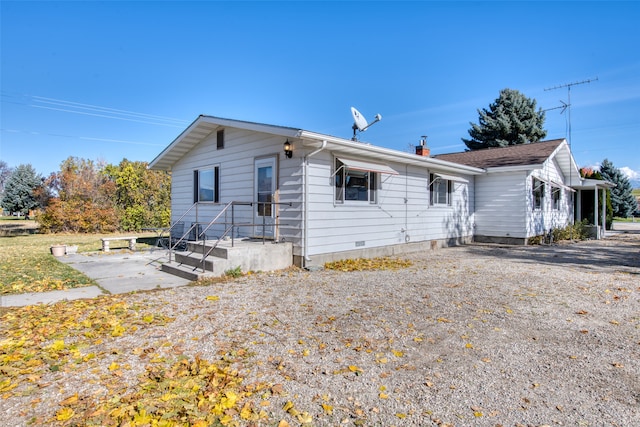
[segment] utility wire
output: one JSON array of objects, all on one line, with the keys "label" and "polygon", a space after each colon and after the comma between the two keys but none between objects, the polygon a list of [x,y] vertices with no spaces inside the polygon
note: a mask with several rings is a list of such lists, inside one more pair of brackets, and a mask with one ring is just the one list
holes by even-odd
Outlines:
[{"label": "utility wire", "polygon": [[[2,103],[8,103],[22,105],[33,108],[37,108],[83,115],[148,124],[162,126],[181,128],[190,123],[189,121],[165,116],[155,115],[108,107],[77,102],[54,98],[32,95],[26,95],[12,94],[2,90]],[[7,101],[5,98],[12,99]]]}]

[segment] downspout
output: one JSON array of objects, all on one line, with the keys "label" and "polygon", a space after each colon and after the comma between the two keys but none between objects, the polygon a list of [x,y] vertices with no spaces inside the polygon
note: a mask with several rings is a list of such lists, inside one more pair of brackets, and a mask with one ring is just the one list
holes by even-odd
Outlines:
[{"label": "downspout", "polygon": [[303,263],[302,267],[305,267],[307,262],[312,260],[308,257],[308,221],[309,193],[308,174],[309,158],[315,155],[326,148],[327,141],[323,139],[322,144],[319,148],[308,154],[304,157],[304,161],[303,165],[304,169],[303,177],[304,181],[304,203],[303,226]]},{"label": "downspout", "polygon": [[410,236],[408,228],[408,199],[409,201],[408,194],[408,164],[405,164],[405,192],[404,203],[405,207],[404,230],[405,230],[404,237],[405,243],[409,243],[410,239]]}]

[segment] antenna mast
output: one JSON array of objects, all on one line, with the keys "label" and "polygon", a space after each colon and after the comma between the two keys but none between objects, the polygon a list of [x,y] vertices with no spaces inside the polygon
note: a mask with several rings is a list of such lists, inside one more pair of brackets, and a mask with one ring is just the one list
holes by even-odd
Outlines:
[{"label": "antenna mast", "polygon": [[[565,104],[564,102],[560,101],[563,105],[563,109],[561,113],[568,109],[568,114],[567,118],[568,122],[568,141],[570,156],[572,156],[571,147],[571,87],[582,84],[590,83],[598,80],[598,76],[594,78],[555,86],[543,89],[544,91],[548,91],[562,88],[566,87],[568,94],[568,102]],[[575,201],[572,196],[571,200],[574,210],[571,220],[572,225],[575,219]],[[572,169],[570,165],[569,172],[569,187],[573,186],[572,185]],[[570,233],[570,238],[573,239],[573,226]],[[593,214],[597,216],[597,213]]]},{"label": "antenna mast", "polygon": [[566,87],[568,92],[568,100],[567,105],[563,103],[564,107],[562,112],[564,112],[564,109],[568,109],[568,144],[571,149],[571,95],[570,97],[571,91],[571,87],[582,84],[590,83],[598,80],[598,77],[594,77],[596,78],[564,84],[558,85],[544,89],[544,91],[548,91],[562,88]]}]

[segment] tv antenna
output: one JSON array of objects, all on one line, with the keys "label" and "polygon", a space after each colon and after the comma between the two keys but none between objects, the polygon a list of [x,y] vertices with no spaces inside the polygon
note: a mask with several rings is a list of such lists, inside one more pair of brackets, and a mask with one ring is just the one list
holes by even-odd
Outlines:
[{"label": "tv antenna", "polygon": [[544,89],[544,91],[547,91],[564,88],[566,87],[568,92],[568,102],[565,104],[564,102],[560,101],[563,105],[563,107],[558,107],[549,109],[551,110],[559,108],[563,108],[561,114],[566,110],[569,112],[567,117],[568,121],[568,143],[571,148],[571,87],[582,84],[590,83],[598,80],[598,76],[594,78],[565,84],[558,85]]},{"label": "tv antenna", "polygon": [[358,140],[356,134],[357,131],[362,132],[366,131],[369,127],[378,122],[383,118],[380,114],[376,114],[373,122],[369,123],[367,121],[361,113],[355,108],[351,106],[351,111],[354,121],[354,123],[352,127],[353,131],[353,135],[352,140],[357,141]]},{"label": "tv antenna", "polygon": [[[567,118],[568,136],[568,143],[570,155],[572,156],[571,149],[571,87],[577,85],[590,83],[598,80],[598,76],[594,78],[565,84],[558,85],[544,89],[544,91],[548,91],[552,90],[559,89],[566,87],[568,94],[568,100],[566,104],[564,102],[560,101],[563,105],[562,107],[556,107],[551,109],[562,108],[561,115],[566,109],[568,112]],[[569,173],[569,187],[573,186],[572,185],[572,169],[570,166]],[[570,233],[570,238],[573,239],[573,226]],[[575,212],[571,219],[571,223],[573,223]],[[574,203],[573,196],[572,198],[572,204]]]},{"label": "tv antenna", "polygon": [[544,112],[558,109],[562,109],[563,110],[559,113],[562,114],[566,111],[569,106],[570,105],[566,103],[561,100],[559,102],[563,105],[551,108],[550,108],[543,110]]}]

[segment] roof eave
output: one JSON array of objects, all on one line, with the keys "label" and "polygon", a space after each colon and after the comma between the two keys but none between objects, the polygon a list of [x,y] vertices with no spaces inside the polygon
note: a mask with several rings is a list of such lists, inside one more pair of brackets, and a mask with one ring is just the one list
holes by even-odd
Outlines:
[{"label": "roof eave", "polygon": [[284,137],[295,137],[300,131],[299,129],[251,122],[242,121],[211,116],[201,115],[195,120],[155,158],[149,164],[149,169],[164,170],[170,171],[177,160],[183,156],[183,155],[217,129],[228,127],[283,136]]},{"label": "roof eave", "polygon": [[424,157],[409,153],[406,153],[395,150],[362,143],[322,134],[302,130],[296,135],[304,141],[308,141],[306,145],[314,146],[318,143],[327,142],[329,148],[335,151],[352,152],[356,151],[372,158],[387,161],[394,161],[400,163],[424,167],[433,167],[443,171],[473,175],[478,175],[486,173],[484,169],[474,167],[452,162],[437,159],[430,157]]},{"label": "roof eave", "polygon": [[486,168],[487,173],[509,172],[526,171],[531,171],[537,169],[541,169],[543,166],[543,164],[525,164],[523,165],[508,166],[490,167]]}]

